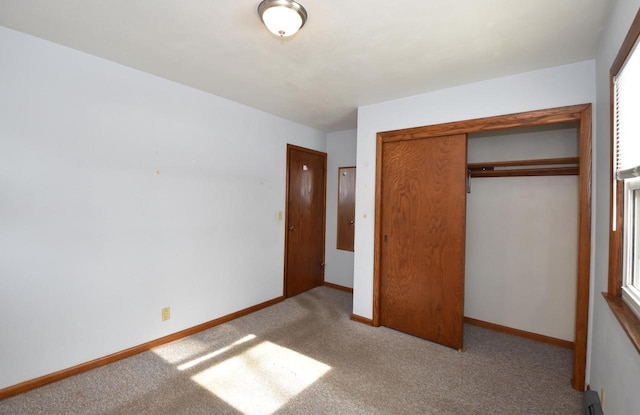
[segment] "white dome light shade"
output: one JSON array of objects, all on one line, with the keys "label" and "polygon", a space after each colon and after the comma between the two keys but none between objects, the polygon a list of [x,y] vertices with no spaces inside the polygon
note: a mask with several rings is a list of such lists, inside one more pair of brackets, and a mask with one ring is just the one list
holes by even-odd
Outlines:
[{"label": "white dome light shade", "polygon": [[307,18],[306,10],[299,4],[291,0],[265,0],[259,5],[258,10],[260,16],[267,29],[277,36],[286,37],[294,35],[304,24]]},{"label": "white dome light shade", "polygon": [[266,10],[263,15],[262,18],[269,31],[279,36],[287,37],[292,35],[298,31],[302,24],[302,20],[296,11],[285,7],[273,7]]}]

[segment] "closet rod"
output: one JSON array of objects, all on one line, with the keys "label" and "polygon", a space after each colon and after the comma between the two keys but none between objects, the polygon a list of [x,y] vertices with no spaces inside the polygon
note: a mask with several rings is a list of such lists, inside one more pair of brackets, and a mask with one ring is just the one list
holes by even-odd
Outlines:
[{"label": "closet rod", "polygon": [[[579,157],[569,157],[567,158],[535,159],[529,160],[504,161],[472,163],[468,163],[467,166],[470,177],[505,177],[528,176],[547,176],[570,175],[579,175]],[[552,167],[540,167],[526,168],[533,166],[554,166]]]}]

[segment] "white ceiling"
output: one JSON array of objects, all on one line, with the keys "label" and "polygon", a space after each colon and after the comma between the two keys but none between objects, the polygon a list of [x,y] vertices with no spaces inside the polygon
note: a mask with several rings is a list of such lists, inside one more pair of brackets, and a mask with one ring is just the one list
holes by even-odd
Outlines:
[{"label": "white ceiling", "polygon": [[290,39],[282,41],[271,35],[262,24],[257,14],[257,0],[0,0],[0,25],[30,34],[238,102],[328,132],[355,128],[357,107],[476,81],[595,58],[598,39],[613,0],[298,0],[308,11],[309,19],[301,31]]}]

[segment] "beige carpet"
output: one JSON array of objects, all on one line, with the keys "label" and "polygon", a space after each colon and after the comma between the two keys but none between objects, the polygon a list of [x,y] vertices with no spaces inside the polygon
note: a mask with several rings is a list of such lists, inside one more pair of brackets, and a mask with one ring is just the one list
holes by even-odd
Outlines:
[{"label": "beige carpet", "polygon": [[465,327],[465,352],[461,353],[384,327],[376,328],[349,321],[353,298],[349,294],[323,286],[261,311],[128,359],[1,401],[0,414],[364,414],[579,414],[582,394],[570,388],[571,354],[568,350],[470,326]]}]

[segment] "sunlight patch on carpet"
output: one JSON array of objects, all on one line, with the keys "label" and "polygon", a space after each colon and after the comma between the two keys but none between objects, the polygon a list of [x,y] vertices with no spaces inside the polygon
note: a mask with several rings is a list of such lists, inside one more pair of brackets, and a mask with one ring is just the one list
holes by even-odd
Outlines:
[{"label": "sunlight patch on carpet", "polygon": [[246,415],[269,415],[274,413],[290,400],[312,384],[329,371],[331,367],[287,348],[266,341],[240,354],[228,359],[205,370],[192,377],[194,381]]},{"label": "sunlight patch on carpet", "polygon": [[201,363],[211,359],[234,348],[234,347],[252,340],[256,338],[256,335],[251,334],[227,346],[219,349],[206,355],[197,358],[185,363],[178,366],[178,370],[183,371],[193,367]]},{"label": "sunlight patch on carpet", "polygon": [[178,364],[182,362],[206,351],[210,346],[202,341],[189,337],[187,337],[175,342],[163,345],[153,349],[151,351],[168,363],[173,364]]}]

